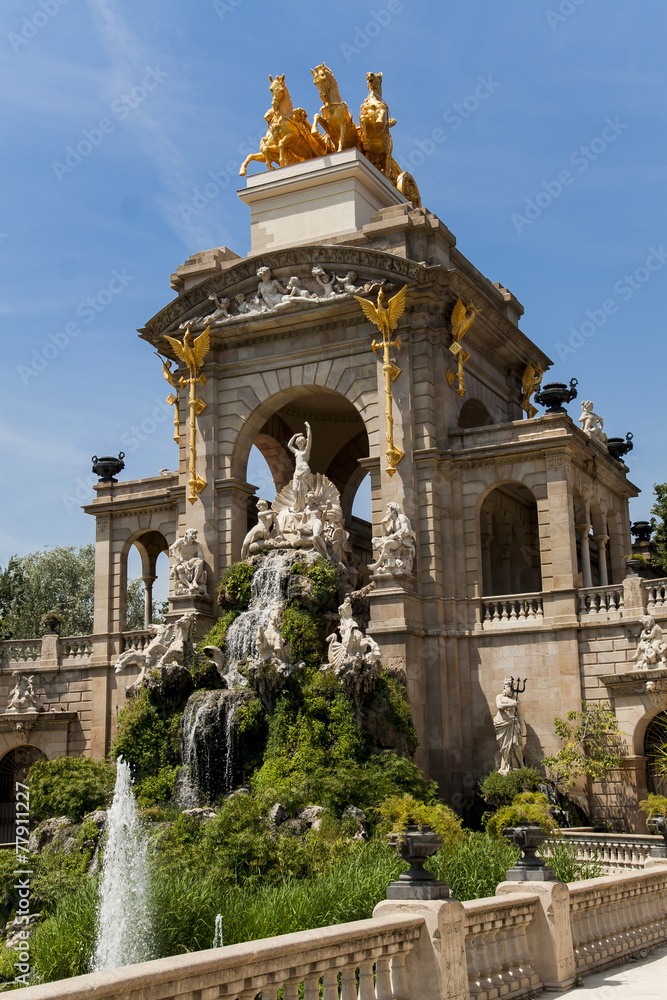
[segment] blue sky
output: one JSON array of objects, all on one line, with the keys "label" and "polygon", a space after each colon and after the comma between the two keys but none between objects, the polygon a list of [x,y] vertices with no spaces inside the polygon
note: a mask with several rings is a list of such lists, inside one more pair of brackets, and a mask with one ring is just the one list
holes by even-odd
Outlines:
[{"label": "blue sky", "polygon": [[[83,544],[93,539],[93,524],[78,505],[92,497],[90,456],[126,451],[126,478],[139,478],[175,464],[175,451],[160,364],[135,331],[173,296],[168,277],[192,252],[223,244],[243,255],[249,251],[248,209],[236,198],[238,165],[264,131],[263,114],[269,105],[268,74],[285,73],[295,103],[314,113],[319,104],[309,69],[324,60],[336,73],[343,96],[357,117],[368,70],[384,72],[384,94],[398,123],[393,132],[395,158],[414,173],[426,205],[456,234],[459,247],[483,273],[509,287],[527,309],[521,326],[556,362],[550,376],[579,379],[580,398],[592,398],[610,435],[635,434],[630,476],[644,492],[630,507],[633,518],[647,517],[654,483],[667,480],[663,414],[665,357],[663,321],[667,273],[665,57],[667,7],[639,0],[506,0],[349,2],[261,2],[257,0],[134,0],[5,0],[0,17],[3,152],[0,239],[4,384],[0,428],[3,481],[0,560],[52,544]],[[221,191],[204,204],[195,198],[214,173]],[[248,478],[257,484],[265,473],[255,465]]]}]

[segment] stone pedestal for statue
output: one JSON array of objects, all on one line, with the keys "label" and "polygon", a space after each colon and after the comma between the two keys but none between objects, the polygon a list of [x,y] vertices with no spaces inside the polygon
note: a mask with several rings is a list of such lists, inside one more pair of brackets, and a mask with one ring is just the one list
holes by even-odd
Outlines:
[{"label": "stone pedestal for statue", "polygon": [[249,206],[251,213],[251,254],[360,230],[369,222],[378,210],[394,205],[405,204],[407,200],[387,178],[357,149],[348,149],[274,170],[247,176],[247,187],[237,192],[240,199]]}]

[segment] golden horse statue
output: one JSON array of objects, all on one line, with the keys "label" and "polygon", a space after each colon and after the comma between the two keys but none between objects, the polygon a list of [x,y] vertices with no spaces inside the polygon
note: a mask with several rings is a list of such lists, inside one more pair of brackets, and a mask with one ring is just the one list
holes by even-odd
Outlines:
[{"label": "golden horse statue", "polygon": [[396,119],[390,118],[388,104],[382,99],[382,73],[377,74],[369,72],[366,77],[369,89],[369,95],[362,104],[360,110],[360,130],[363,151],[369,160],[386,176],[390,176],[392,157],[393,142],[390,130],[396,123]]},{"label": "golden horse statue", "polygon": [[345,149],[358,147],[360,143],[359,134],[348,105],[342,101],[337,82],[333,72],[323,63],[310,70],[314,78],[313,83],[317,87],[322,104],[319,112],[314,115],[312,133],[317,134],[318,125],[321,125],[326,135],[326,152],[340,152]]},{"label": "golden horse statue", "polygon": [[306,110],[300,108],[294,109],[291,97],[287,88],[284,74],[275,78],[269,75],[272,103],[271,107],[264,116],[269,129],[260,143],[260,152],[248,156],[242,165],[239,174],[245,177],[248,165],[252,161],[262,161],[271,170],[275,161],[280,167],[322,155],[326,152],[324,139],[316,132],[312,135]]}]

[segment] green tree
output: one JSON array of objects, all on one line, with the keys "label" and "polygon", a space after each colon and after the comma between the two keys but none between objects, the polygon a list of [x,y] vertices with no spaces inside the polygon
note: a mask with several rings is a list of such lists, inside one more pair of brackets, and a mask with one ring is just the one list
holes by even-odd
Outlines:
[{"label": "green tree", "polygon": [[542,763],[551,773],[555,782],[573,786],[578,778],[586,775],[594,781],[600,781],[607,771],[619,767],[623,753],[617,719],[608,706],[602,703],[583,706],[582,712],[569,711],[564,719],[556,716],[553,727],[564,744],[556,754],[544,758]]},{"label": "green tree", "polygon": [[655,552],[652,556],[651,565],[657,569],[667,573],[667,483],[653,485],[656,500],[651,510],[653,532],[652,541],[655,547]]},{"label": "green tree", "polygon": [[[61,635],[84,635],[92,632],[93,624],[94,564],[94,544],[78,547],[57,546],[22,556],[12,555],[4,569],[0,568],[0,632],[4,638],[27,639],[39,637],[44,633],[43,616],[50,611],[57,611],[63,618],[60,629]],[[144,589],[142,580],[136,579],[128,584],[127,629],[141,629],[144,624]],[[156,602],[154,621],[161,621],[164,617],[163,602]]]}]

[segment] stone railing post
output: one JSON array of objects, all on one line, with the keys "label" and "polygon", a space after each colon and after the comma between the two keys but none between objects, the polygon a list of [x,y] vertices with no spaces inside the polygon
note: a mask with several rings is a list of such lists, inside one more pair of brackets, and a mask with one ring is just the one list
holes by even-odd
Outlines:
[{"label": "stone railing post", "polygon": [[645,613],[645,607],[647,595],[644,589],[644,581],[639,576],[633,575],[625,577],[622,584],[624,596],[624,616],[627,618],[638,618]]},{"label": "stone railing post", "polygon": [[540,904],[530,925],[528,933],[532,966],[546,990],[563,990],[571,987],[575,981],[575,962],[570,919],[570,892],[567,884],[562,882],[503,882],[496,889],[497,896],[526,893],[539,896]]},{"label": "stone railing post", "polygon": [[466,927],[465,911],[462,903],[454,900],[405,899],[399,900],[382,900],[373,911],[373,918],[393,916],[424,918],[424,924],[420,936],[407,958],[406,969],[407,984],[410,996],[419,1000],[469,1000],[465,941]]}]

